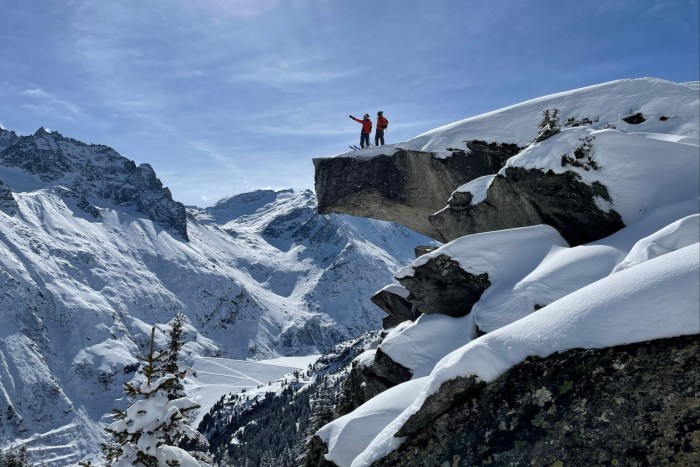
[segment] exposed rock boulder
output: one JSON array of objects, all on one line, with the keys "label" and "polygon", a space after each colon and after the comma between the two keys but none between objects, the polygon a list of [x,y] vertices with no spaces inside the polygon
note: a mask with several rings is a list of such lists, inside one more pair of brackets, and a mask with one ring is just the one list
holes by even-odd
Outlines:
[{"label": "exposed rock boulder", "polygon": [[700,398],[700,342],[695,335],[596,350],[576,349],[542,359],[533,357],[518,365],[489,385],[467,378],[457,378],[443,385],[404,426],[396,435],[408,438],[401,447],[373,465],[378,466],[471,465],[697,465],[700,461]]},{"label": "exposed rock boulder", "polygon": [[395,325],[405,321],[413,321],[418,317],[419,313],[414,308],[412,304],[403,296],[396,293],[394,289],[390,287],[381,290],[371,297],[371,301],[388,314],[390,318],[394,318],[389,322]]},{"label": "exposed rock boulder", "polygon": [[339,416],[349,413],[370,399],[390,388],[411,379],[412,375],[411,371],[394,361],[380,349],[377,349],[372,365],[364,366],[354,362],[351,370],[343,384],[342,394],[337,404],[337,411]]},{"label": "exposed rock boulder", "polygon": [[486,273],[476,275],[463,271],[458,262],[443,254],[429,259],[425,264],[415,267],[412,276],[397,277],[399,281],[410,293],[407,299],[420,312],[426,314],[442,314],[453,317],[461,317],[467,315],[483,293],[491,284]]},{"label": "exposed rock boulder", "polygon": [[517,167],[510,167],[505,170],[505,176],[496,176],[487,191],[487,198],[479,203],[471,204],[472,198],[470,193],[454,193],[448,207],[430,217],[430,221],[439,233],[439,239],[446,242],[469,234],[541,224],[554,226],[572,246],[594,241],[607,236],[624,227],[621,217],[615,210],[604,211],[600,208],[596,198],[611,202],[606,186],[599,183],[585,184],[577,173],[568,171],[561,174]]},{"label": "exposed rock boulder", "polygon": [[636,113],[623,118],[622,120],[630,124],[639,124],[645,122],[646,120],[641,112]]},{"label": "exposed rock boulder", "polygon": [[414,247],[414,253],[416,258],[417,258],[435,250],[439,247],[438,246],[430,245],[423,245],[419,246]]},{"label": "exposed rock boulder", "polygon": [[437,238],[435,228],[427,221],[430,215],[443,207],[453,191],[460,186],[483,175],[495,173],[503,167],[507,159],[520,150],[516,145],[470,141],[467,145],[470,153],[463,150],[455,150],[451,157],[439,158],[430,153],[398,149],[394,154],[370,157],[346,156],[314,159],[316,192],[318,199],[318,213],[341,213],[397,222],[432,238]]},{"label": "exposed rock boulder", "polygon": [[306,450],[304,462],[304,467],[338,467],[335,463],[326,460],[324,455],[328,453],[327,446],[319,436],[314,435],[306,446]]},{"label": "exposed rock boulder", "polygon": [[374,362],[371,368],[375,376],[384,381],[387,382],[390,387],[404,382],[410,380],[412,376],[412,372],[408,369],[397,363],[393,360],[379,348],[376,351]]}]

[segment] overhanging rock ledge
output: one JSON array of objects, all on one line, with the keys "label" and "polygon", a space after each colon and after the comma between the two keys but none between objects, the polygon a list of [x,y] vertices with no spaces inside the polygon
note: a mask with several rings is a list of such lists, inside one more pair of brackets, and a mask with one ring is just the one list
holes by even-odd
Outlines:
[{"label": "overhanging rock ledge", "polygon": [[351,153],[330,158],[313,158],[315,170],[315,188],[318,201],[318,210],[320,214],[338,213],[396,222],[437,240],[443,238],[429,222],[429,216],[445,206],[453,191],[462,185],[481,176],[497,173],[509,158],[521,149],[515,145],[470,141],[466,144],[470,151],[454,151],[450,157],[440,158],[431,153],[404,149],[387,148],[387,154],[365,157]]}]

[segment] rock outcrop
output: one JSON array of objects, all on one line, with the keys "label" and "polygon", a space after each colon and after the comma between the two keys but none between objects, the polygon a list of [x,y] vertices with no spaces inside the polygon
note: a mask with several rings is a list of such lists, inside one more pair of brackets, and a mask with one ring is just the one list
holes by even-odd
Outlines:
[{"label": "rock outcrop", "polygon": [[407,299],[420,312],[424,314],[442,314],[453,317],[459,317],[467,315],[486,289],[491,285],[487,274],[485,273],[475,275],[464,271],[457,262],[446,255],[438,255],[415,269],[413,275],[398,278],[399,281],[410,293]]},{"label": "rock outcrop", "polygon": [[446,208],[430,217],[430,222],[439,233],[439,240],[446,242],[470,234],[532,225],[547,224],[555,227],[572,246],[594,241],[607,236],[622,228],[624,224],[619,214],[613,210],[605,211],[600,208],[596,198],[611,202],[607,188],[599,183],[587,184],[582,182],[580,176],[572,171],[557,174],[534,169],[525,169],[518,167],[510,167],[505,170],[505,175],[496,176],[488,190],[486,200],[473,205],[471,193],[455,193]]},{"label": "rock outcrop", "polygon": [[12,194],[11,189],[0,179],[0,210],[10,215],[14,215],[18,210],[18,205]]},{"label": "rock outcrop", "polygon": [[[379,374],[383,359],[401,363],[413,381],[429,372],[427,390],[439,389],[424,401],[422,395],[390,410],[419,409],[408,420],[392,412],[388,424],[382,423],[376,438],[357,452],[344,451],[343,428],[369,421],[380,403],[368,404],[330,428],[334,437],[328,441],[333,459],[366,461],[371,457],[375,466],[436,465],[700,465],[700,360],[698,335],[651,340],[697,329],[697,286],[684,288],[690,291],[680,305],[676,291],[655,302],[646,299],[625,309],[627,321],[646,330],[661,328],[665,313],[682,312],[689,322],[668,333],[651,332],[634,341],[620,324],[621,338],[591,345],[579,340],[560,353],[532,351],[535,342],[557,346],[561,340],[587,331],[598,337],[612,328],[595,319],[573,331],[561,332],[561,323],[537,330],[537,319],[508,326],[554,303],[569,310],[578,303],[588,311],[587,291],[598,301],[620,253],[630,248],[619,243],[584,245],[604,238],[630,225],[629,234],[649,235],[634,227],[639,219],[660,206],[673,207],[697,199],[697,88],[650,80],[616,82],[528,102],[442,127],[398,145],[393,155],[379,155],[378,150],[315,161],[319,210],[397,221],[448,245],[396,273],[399,294],[378,293],[373,300],[394,322],[411,320],[410,314],[444,314],[455,319],[427,315],[390,331],[377,349],[374,362],[356,366],[344,386],[345,413],[389,385]],[[479,175],[461,170],[479,150],[503,148],[499,145],[475,144],[474,139],[514,142],[511,162],[489,165],[482,154]],[[423,362],[434,342],[447,343],[449,330],[473,326],[470,335],[456,337],[456,345],[474,340],[457,351],[446,345]],[[537,135],[535,117],[544,109],[554,109],[555,122],[551,132]],[[514,237],[544,223],[556,238],[542,234],[527,241]],[[658,278],[669,277],[660,266],[678,260],[681,255],[644,266],[637,273],[659,268]],[[312,451],[320,466],[327,450],[321,438],[315,438]],[[527,338],[517,364],[505,364],[519,340]],[[648,304],[649,321],[641,325],[640,304]],[[490,344],[505,335],[501,352],[492,351]],[[500,377],[490,373],[490,365],[504,367]],[[453,149],[469,139],[469,152]],[[562,316],[555,307],[540,317]],[[661,255],[679,250],[675,247],[657,248]],[[490,244],[488,232],[504,234]],[[442,177],[448,167],[460,175]],[[395,433],[396,444],[386,438],[387,433]],[[674,110],[668,102],[684,102]],[[602,315],[616,317],[613,308]],[[377,460],[400,443],[400,448]],[[630,281],[642,280],[630,272]],[[630,299],[623,290],[620,300]]]},{"label": "rock outcrop", "polygon": [[471,378],[457,378],[443,385],[404,426],[396,435],[407,438],[401,447],[373,465],[379,466],[470,465],[697,465],[700,461],[700,399],[700,343],[695,335],[596,350],[573,350],[542,359],[533,357],[514,367],[488,386]]},{"label": "rock outcrop", "polygon": [[314,159],[315,173],[315,182],[319,214],[342,213],[397,222],[432,238],[439,238],[436,230],[428,221],[429,216],[443,207],[453,191],[460,186],[481,176],[498,172],[504,165],[507,159],[518,152],[520,148],[512,144],[501,144],[470,141],[467,145],[470,151],[455,150],[451,157],[440,158],[431,153],[399,149],[392,154],[369,157],[345,156]]},{"label": "rock outcrop", "polygon": [[346,380],[343,384],[342,394],[338,401],[337,408],[338,415],[343,415],[350,412],[375,396],[392,387],[411,379],[412,375],[411,371],[391,359],[391,358],[378,347],[373,363],[367,367],[354,362]]},{"label": "rock outcrop", "polygon": [[411,321],[416,319],[420,313],[416,309],[407,298],[396,293],[391,290],[386,288],[381,290],[371,297],[371,301],[388,314],[383,325],[384,329],[387,329],[405,321]]}]

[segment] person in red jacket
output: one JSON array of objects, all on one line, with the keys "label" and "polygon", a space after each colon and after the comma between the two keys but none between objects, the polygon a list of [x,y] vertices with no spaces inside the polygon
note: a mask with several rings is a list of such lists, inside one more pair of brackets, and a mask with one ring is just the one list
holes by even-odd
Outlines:
[{"label": "person in red jacket", "polygon": [[360,147],[364,149],[366,147],[370,147],[369,138],[370,134],[372,130],[372,123],[368,114],[365,114],[362,120],[356,118],[351,115],[349,117],[357,122],[362,124],[361,134],[361,138]]},{"label": "person in red jacket", "polygon": [[384,132],[388,125],[388,121],[383,115],[383,111],[378,111],[377,116],[377,124],[375,134],[375,146],[379,146],[381,141],[381,145],[385,145],[384,138]]}]

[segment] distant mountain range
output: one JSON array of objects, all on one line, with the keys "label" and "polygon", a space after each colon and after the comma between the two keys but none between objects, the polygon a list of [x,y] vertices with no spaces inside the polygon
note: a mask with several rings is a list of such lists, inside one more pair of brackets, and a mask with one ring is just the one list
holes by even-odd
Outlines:
[{"label": "distant mountain range", "polygon": [[317,216],[314,193],[266,190],[230,197],[205,210],[176,202],[148,164],[137,165],[107,146],[86,144],[43,129],[27,137],[0,128],[0,406],[8,410],[0,419],[0,448],[18,439],[29,440],[29,447],[45,447],[40,457],[60,465],[77,461],[81,452],[94,451],[103,432],[95,423],[113,407],[124,382],[132,378],[137,367],[135,356],[142,353],[151,326],[168,323],[178,311],[187,316],[186,351],[192,358],[202,355],[224,355],[240,359],[318,353],[362,332],[380,327],[384,313],[370,302],[370,296],[385,284],[400,267],[413,257],[413,246],[431,241],[395,224],[340,215]]}]

